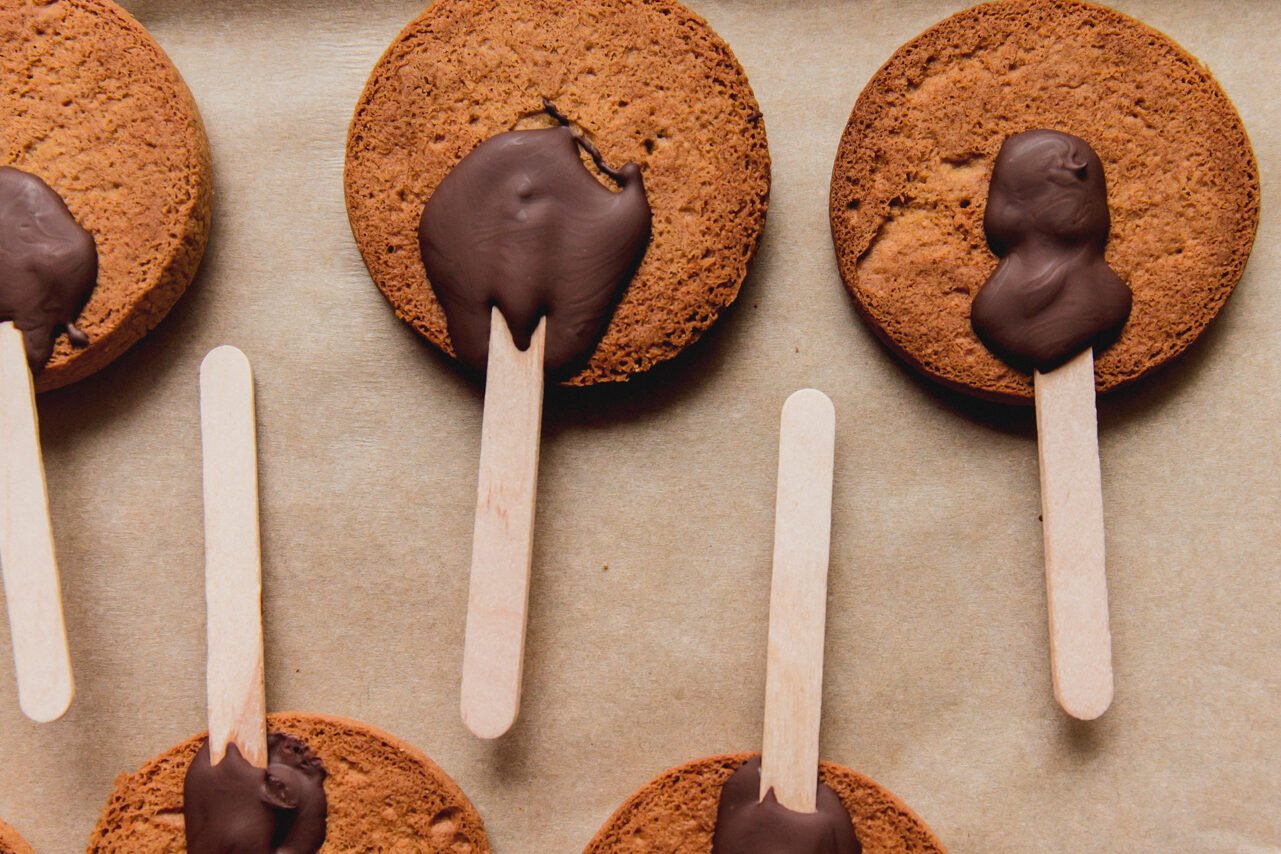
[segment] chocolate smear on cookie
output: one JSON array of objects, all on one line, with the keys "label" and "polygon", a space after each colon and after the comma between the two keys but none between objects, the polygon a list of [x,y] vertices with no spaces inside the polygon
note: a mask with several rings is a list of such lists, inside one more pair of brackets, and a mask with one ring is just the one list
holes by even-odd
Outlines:
[{"label": "chocolate smear on cookie", "polygon": [[977,335],[989,349],[1016,369],[1050,371],[1087,348],[1104,349],[1116,340],[1129,317],[1132,301],[1130,289],[1106,263],[1104,255],[1111,224],[1102,162],[1087,142],[1073,135],[1039,128],[1006,138],[995,161],[984,220],[987,241],[1001,262],[971,304],[971,323]]},{"label": "chocolate smear on cookie", "polygon": [[95,241],[75,220],[62,198],[39,177],[13,167],[0,167],[0,322],[10,321],[22,332],[26,355],[33,374],[38,373],[50,359],[57,336],[65,329],[74,345],[82,347],[89,343],[87,336],[74,325],[97,281],[98,259]]},{"label": "chocolate smear on cookie", "polygon": [[[609,167],[598,150],[548,103],[547,111],[561,123],[559,127],[505,132],[483,141],[448,173],[426,203],[419,225],[420,248],[427,276],[444,310],[451,342],[460,361],[482,370],[487,361],[492,306],[499,307],[520,350],[526,349],[541,318],[546,317],[545,369],[554,375],[568,375],[588,360],[606,329],[616,305],[644,254],[650,235],[651,213],[638,164],[628,163],[616,170]],[[579,152],[586,152],[601,172],[619,186],[617,192],[603,185],[584,164]]]},{"label": "chocolate smear on cookie", "polygon": [[863,848],[856,835],[851,817],[835,792],[825,784],[818,783],[816,811],[812,813],[795,812],[779,804],[772,789],[761,799],[760,757],[755,757],[736,770],[723,787],[718,808],[712,847],[713,854],[861,854]]},{"label": "chocolate smear on cookie", "polygon": [[210,764],[210,748],[206,740],[189,767],[184,782],[184,814],[187,851],[191,854],[314,854],[323,844],[326,833],[327,802],[323,785],[327,773],[321,761],[299,738],[275,732],[268,737],[268,768],[256,768],[243,758],[235,744],[228,744],[223,760],[216,765]]}]

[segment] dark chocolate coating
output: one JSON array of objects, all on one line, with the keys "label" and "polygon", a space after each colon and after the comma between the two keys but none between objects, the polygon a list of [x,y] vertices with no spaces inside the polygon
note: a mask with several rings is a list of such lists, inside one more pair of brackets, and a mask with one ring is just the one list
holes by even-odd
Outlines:
[{"label": "dark chocolate coating", "polygon": [[815,813],[798,813],[778,804],[772,789],[761,799],[760,757],[755,757],[737,769],[724,785],[719,803],[711,854],[861,854],[863,848],[856,835],[851,817],[836,793],[821,781],[818,787]]},{"label": "dark chocolate coating", "polygon": [[651,215],[639,166],[630,162],[618,170],[603,169],[622,188],[615,193],[595,178],[580,159],[579,149],[594,151],[567,126],[502,133],[483,142],[453,168],[426,203],[419,225],[420,248],[427,276],[445,312],[449,334],[458,359],[481,370],[487,361],[492,306],[499,307],[519,348],[526,349],[541,318],[546,317],[545,369],[555,375],[567,375],[590,358],[649,242]]},{"label": "dark chocolate coating", "polygon": [[301,740],[275,732],[268,737],[268,767],[264,770],[248,764],[234,744],[229,744],[223,760],[216,766],[210,765],[210,752],[207,740],[190,764],[184,782],[184,814],[186,843],[189,854],[313,854],[322,846],[326,833],[327,803],[323,786],[326,773],[322,763]]},{"label": "dark chocolate coating", "polygon": [[1129,317],[1132,300],[1130,289],[1106,263],[1104,255],[1111,225],[1102,162],[1088,143],[1078,137],[1052,130],[1032,130],[1006,138],[995,161],[984,220],[988,244],[1001,261],[972,303],[971,320],[974,330],[987,347],[1014,368],[1049,371],[1091,346],[1100,351],[1115,341]]},{"label": "dark chocolate coating", "polygon": [[74,345],[87,346],[88,338],[73,325],[97,281],[98,258],[94,238],[76,222],[62,198],[39,177],[15,168],[0,166],[0,322],[11,321],[23,334],[24,346],[32,372],[37,374],[50,359],[57,336],[66,328]]}]

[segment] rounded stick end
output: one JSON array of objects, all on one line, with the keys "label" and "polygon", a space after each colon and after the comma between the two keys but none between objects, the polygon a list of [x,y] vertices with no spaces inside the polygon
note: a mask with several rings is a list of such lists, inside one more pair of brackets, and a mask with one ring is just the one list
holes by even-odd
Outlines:
[{"label": "rounded stick end", "polygon": [[1055,691],[1056,699],[1061,707],[1069,716],[1082,721],[1092,721],[1101,717],[1109,708],[1114,697],[1113,681],[1109,673],[1105,680],[1099,680],[1098,684],[1079,686],[1073,689],[1066,689],[1056,684]]},{"label": "rounded stick end", "polygon": [[238,374],[252,378],[252,370],[248,359],[242,351],[232,345],[222,345],[215,348],[208,353],[202,362],[200,372],[202,382],[215,373],[222,376]]},{"label": "rounded stick end", "polygon": [[519,710],[518,706],[497,703],[493,697],[471,698],[465,687],[460,708],[463,724],[477,737],[488,740],[496,739],[506,734],[515,723]]},{"label": "rounded stick end", "polygon": [[42,686],[40,691],[20,691],[19,705],[24,715],[35,723],[51,723],[63,717],[69,709],[74,698],[74,686],[69,671],[64,680],[57,680],[58,684]]},{"label": "rounded stick end", "polygon": [[785,415],[800,415],[811,419],[834,422],[835,418],[834,404],[824,392],[811,388],[805,388],[793,392],[786,401],[783,410]]}]

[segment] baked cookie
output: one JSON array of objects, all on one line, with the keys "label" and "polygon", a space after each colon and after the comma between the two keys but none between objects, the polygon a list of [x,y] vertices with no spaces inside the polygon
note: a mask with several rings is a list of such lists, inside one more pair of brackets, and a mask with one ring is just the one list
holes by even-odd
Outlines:
[{"label": "baked cookie", "polygon": [[546,0],[438,0],[400,34],[375,67],[356,108],[348,139],[344,190],[353,233],[373,279],[400,316],[447,354],[454,355],[441,305],[428,282],[419,250],[418,225],[428,198],[454,166],[483,141],[510,130],[553,126],[557,121],[545,111],[545,98],[613,164],[638,163],[652,212],[652,235],[644,256],[590,361],[566,382],[573,386],[623,380],[675,355],[698,338],[735,299],[757,247],[767,208],[770,164],[763,121],[747,79],[728,46],[698,17],[673,0],[589,0],[568,4]]},{"label": "baked cookie", "polygon": [[[324,787],[328,802],[327,836],[322,852],[363,851],[490,852],[481,817],[457,785],[425,755],[394,737],[358,722],[336,717],[297,713],[279,713],[268,716],[268,729],[294,736],[307,744],[318,756],[327,771]],[[121,775],[91,837],[87,851],[138,854],[184,851],[183,784],[188,767],[206,738],[203,733],[180,744],[143,765],[136,773]]]},{"label": "baked cookie", "polygon": [[0,820],[0,854],[35,854],[34,849],[10,826]]},{"label": "baked cookie", "polygon": [[[707,757],[670,769],[637,791],[614,813],[584,850],[586,854],[710,854],[722,787],[753,754],[739,753]],[[871,780],[851,770],[831,763],[821,762],[820,779],[835,791],[853,820],[864,854],[944,854],[945,849],[927,826],[900,800]]]},{"label": "baked cookie", "polygon": [[1006,138],[1034,128],[1050,128],[1083,138],[1100,155],[1106,176],[1112,227],[1105,260],[1133,292],[1133,309],[1116,342],[1096,356],[1097,389],[1104,392],[1132,381],[1184,351],[1218,313],[1243,273],[1259,217],[1259,173],[1246,132],[1232,104],[1206,69],[1166,36],[1118,12],[1078,0],[1003,0],[967,9],[929,29],[897,51],[869,82],[856,103],[840,143],[831,182],[830,218],[841,275],[867,323],[894,352],[925,375],[963,391],[1002,402],[1031,403],[1032,376],[1008,366],[982,344],[971,327],[971,302],[999,262],[984,241],[984,207],[994,159]]},{"label": "baked cookie", "polygon": [[74,347],[66,334],[60,334],[50,359],[36,379],[38,391],[64,386],[99,370],[126,350],[164,317],[195,275],[209,232],[212,193],[211,162],[205,131],[190,92],[160,47],[132,17],[110,0],[15,0],[0,7],[0,40],[6,45],[0,60],[0,163],[38,176],[60,195],[78,223],[95,238],[98,255],[97,283],[74,325],[88,337],[88,347]]}]

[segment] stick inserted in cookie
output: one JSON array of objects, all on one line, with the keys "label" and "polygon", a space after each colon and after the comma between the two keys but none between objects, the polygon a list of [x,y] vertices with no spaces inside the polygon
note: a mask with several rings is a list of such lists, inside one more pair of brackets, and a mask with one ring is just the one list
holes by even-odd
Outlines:
[{"label": "stick inserted in cookie", "polygon": [[253,377],[246,355],[234,347],[221,346],[208,353],[200,369],[206,569],[207,648],[207,692],[210,756],[213,765],[222,761],[229,743],[234,743],[243,757],[255,767],[266,768],[268,757],[265,718],[259,507]]},{"label": "stick inserted in cookie", "polygon": [[763,743],[761,769],[761,798],[772,788],[780,805],[797,812],[814,812],[816,803],[828,568],[829,563],[835,432],[835,410],[828,396],[812,388],[795,392],[784,405],[781,421],[773,571],[771,591]]},{"label": "stick inserted in cookie", "polygon": [[12,639],[20,707],[25,715],[38,723],[59,719],[71,705],[74,691],[40,443],[33,380],[21,332],[10,322],[0,323],[0,570],[3,576]]},{"label": "stick inserted in cookie", "polygon": [[1113,678],[1105,569],[1104,524],[1092,350],[1088,348],[1067,363],[1047,373],[1035,372],[1035,395],[1052,676],[1055,696],[1067,714],[1082,720],[1095,720],[1107,710],[1113,698]]},{"label": "stick inserted in cookie", "polygon": [[496,738],[509,730],[519,713],[531,567],[544,379],[545,319],[540,321],[526,350],[517,349],[503,314],[495,306],[491,318],[476,509],[461,692],[461,712],[465,725],[480,738]]},{"label": "stick inserted in cookie", "polygon": [[1040,465],[1044,549],[1054,694],[1066,713],[1088,721],[1102,715],[1112,700],[1111,647],[1107,613],[1102,504],[1093,352],[1112,345],[1126,326],[1134,301],[1129,287],[1108,264],[1106,253],[1111,224],[1104,165],[1088,141],[1055,129],[1032,129],[1005,139],[993,166],[983,224],[987,241],[1000,261],[971,304],[971,323],[976,334],[993,353],[1018,369],[1033,371]]}]

